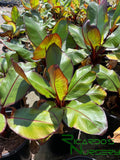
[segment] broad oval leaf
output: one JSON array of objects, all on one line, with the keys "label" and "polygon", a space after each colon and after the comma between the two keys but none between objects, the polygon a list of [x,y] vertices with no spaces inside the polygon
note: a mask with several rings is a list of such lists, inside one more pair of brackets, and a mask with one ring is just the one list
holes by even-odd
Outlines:
[{"label": "broad oval leaf", "polygon": [[63,119],[63,120],[69,127],[73,127],[82,131],[88,134],[99,135],[103,135],[106,131],[108,126],[107,124],[107,120],[106,116],[104,112],[100,107],[95,104],[91,102],[85,103],[81,103],[77,101],[72,101],[67,105],[65,109],[65,113]]},{"label": "broad oval leaf", "polygon": [[25,74],[23,70],[17,63],[12,60],[12,64],[16,72],[29,84],[30,84],[30,83]]},{"label": "broad oval leaf", "polygon": [[13,104],[23,98],[23,97],[26,93],[29,87],[29,86],[22,77],[18,75],[12,67],[11,67],[8,72],[6,76],[0,83],[0,93],[1,105],[5,107],[6,107]]},{"label": "broad oval leaf", "polygon": [[32,53],[28,50],[18,45],[12,43],[6,42],[3,43],[8,49],[18,52],[16,53],[24,59],[31,62],[33,61],[31,57],[32,57]]},{"label": "broad oval leaf", "polygon": [[0,113],[0,133],[1,133],[5,130],[6,126],[7,122],[6,124],[6,119],[4,115]]},{"label": "broad oval leaf", "polygon": [[54,44],[54,43],[59,47],[61,48],[62,47],[62,43],[61,39],[58,34],[54,33],[56,34],[51,34],[45,37],[44,39],[40,44],[35,50],[33,53],[33,55],[34,55],[32,59],[37,60],[41,59],[46,57],[46,52],[50,45]]},{"label": "broad oval leaf", "polygon": [[99,5],[95,2],[90,2],[87,9],[87,17],[90,21],[91,24],[96,24],[97,18],[98,9]]},{"label": "broad oval leaf", "polygon": [[37,47],[39,46],[39,45],[45,37],[47,34],[46,29],[45,31],[45,26],[41,23],[39,22],[41,21],[36,21],[35,19],[31,14],[27,13],[24,15],[24,21],[26,29],[27,34],[32,43]]},{"label": "broad oval leaf", "polygon": [[83,33],[84,40],[86,44],[94,48],[95,50],[96,47],[101,45],[101,37],[100,32],[96,26],[94,25],[90,25],[90,21],[88,19],[84,24],[82,29]]},{"label": "broad oval leaf", "polygon": [[102,0],[98,8],[97,17],[97,28],[99,29],[102,39],[103,42],[104,34],[103,36],[105,28],[105,24],[108,22],[107,11],[107,0]]},{"label": "broad oval leaf", "polygon": [[55,94],[53,90],[49,85],[43,78],[42,76],[35,72],[30,71],[30,72],[25,73],[28,80],[33,87],[41,94],[48,98],[54,98],[54,94]]},{"label": "broad oval leaf", "polygon": [[68,27],[67,20],[65,18],[61,18],[56,24],[53,29],[52,32],[53,33],[57,33],[61,38],[61,39],[63,43],[66,39],[68,35]]},{"label": "broad oval leaf", "polygon": [[99,86],[100,85],[95,85],[91,88],[90,89],[84,96],[83,96],[77,99],[78,101],[82,103],[86,103],[90,101],[91,101],[99,105],[102,105],[104,102],[105,98],[107,94],[104,90],[104,89]]},{"label": "broad oval leaf", "polygon": [[18,134],[23,137],[27,139],[35,140],[39,139],[43,139],[47,137],[53,133],[57,130],[61,122],[63,113],[62,109],[54,108],[56,109],[51,109],[51,111],[45,111],[45,110],[41,112],[41,110],[37,110],[32,108],[24,108],[17,110],[11,118],[7,119],[8,124],[11,129]]},{"label": "broad oval leaf", "polygon": [[68,91],[68,81],[66,77],[64,75],[60,69],[58,65],[52,65],[48,70],[50,78],[50,83],[52,87],[57,94],[58,97],[60,101],[62,101],[66,95]]},{"label": "broad oval leaf", "polygon": [[88,55],[89,55],[88,50],[82,49],[79,50],[75,49],[71,49],[69,48],[66,52],[66,53],[68,56],[69,57],[70,57],[73,63],[73,65],[75,65],[80,64],[84,59],[85,61],[85,57],[86,59]]},{"label": "broad oval leaf", "polygon": [[13,20],[8,16],[3,14],[2,17],[6,22],[9,22]]},{"label": "broad oval leaf", "polygon": [[95,25],[91,25],[88,29],[87,37],[90,43],[90,46],[91,44],[94,49],[96,48],[96,47],[101,45],[101,37],[100,32],[96,26]]},{"label": "broad oval leaf", "polygon": [[37,8],[39,5],[39,0],[30,0],[30,4],[32,9],[37,9]]},{"label": "broad oval leaf", "polygon": [[70,34],[73,38],[79,47],[80,46],[82,48],[86,49],[86,45],[85,45],[83,36],[82,35],[82,28],[77,26],[73,24],[70,24],[68,27]]},{"label": "broad oval leaf", "polygon": [[15,70],[20,76],[24,78],[27,83],[32,85],[39,93],[47,97],[48,98],[54,98],[54,92],[47,82],[45,81],[41,75],[36,72],[31,71],[27,70],[25,73],[24,71],[18,64],[13,61],[12,60],[13,67],[14,65]]},{"label": "broad oval leaf", "polygon": [[93,69],[96,73],[97,77],[97,81],[100,86],[109,91],[112,91],[117,92],[119,90],[120,86],[120,81],[118,77],[118,76],[115,71],[111,70],[108,69],[101,65],[96,65]]},{"label": "broad oval leaf", "polygon": [[26,0],[21,0],[22,4],[25,9],[30,10],[31,8],[30,3],[27,3]]},{"label": "broad oval leaf", "polygon": [[19,16],[19,12],[16,6],[13,6],[11,13],[11,15],[12,21],[16,23],[17,20]]},{"label": "broad oval leaf", "polygon": [[103,87],[102,89],[99,85],[95,85],[86,93],[87,97],[88,95],[92,101],[99,105],[102,105],[107,94],[103,89]]},{"label": "broad oval leaf", "polygon": [[46,57],[46,61],[47,69],[52,65],[56,65],[57,64],[60,68],[64,75],[68,80],[68,82],[70,82],[73,72],[73,65],[71,59],[63,52],[62,51],[57,45],[54,44],[50,46],[47,51]]},{"label": "broad oval leaf", "polygon": [[107,37],[107,39],[103,45],[103,47],[110,48],[115,48],[119,47],[120,41],[120,26],[111,34],[109,34],[111,35]]},{"label": "broad oval leaf", "polygon": [[65,100],[73,100],[79,98],[81,96],[82,96],[88,92],[88,91],[91,87],[92,83],[95,79],[96,77],[95,72],[92,72],[91,70],[91,66],[86,66],[84,67],[83,67],[77,70],[76,71],[74,74],[69,86],[67,96],[66,94]]}]

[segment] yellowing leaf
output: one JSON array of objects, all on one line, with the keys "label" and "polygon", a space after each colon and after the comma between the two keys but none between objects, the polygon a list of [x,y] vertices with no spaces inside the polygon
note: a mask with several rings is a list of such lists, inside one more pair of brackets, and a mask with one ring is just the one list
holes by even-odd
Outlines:
[{"label": "yellowing leaf", "polygon": [[16,26],[14,22],[8,22],[7,24],[12,26],[13,28],[13,34],[16,30]]},{"label": "yellowing leaf", "polygon": [[50,78],[50,82],[52,87],[57,94],[58,97],[60,101],[62,101],[66,95],[68,91],[68,81],[66,77],[64,75],[60,69],[58,65],[53,65],[51,66],[50,66],[48,70]]},{"label": "yellowing leaf", "polygon": [[32,59],[37,60],[42,59],[40,58],[45,58],[46,56],[46,51],[49,47],[51,45],[54,43],[59,47],[61,48],[62,46],[62,42],[60,36],[56,33],[54,34],[53,34],[46,36],[42,42],[40,44],[35,50],[33,54],[34,55]]},{"label": "yellowing leaf", "polygon": [[98,46],[102,45],[101,44],[101,39],[100,32],[96,26],[90,26],[88,33],[88,38],[90,43],[94,49]]},{"label": "yellowing leaf", "polygon": [[22,4],[25,9],[30,10],[31,8],[30,3],[25,2],[25,0],[21,0]]},{"label": "yellowing leaf", "polygon": [[97,26],[93,25],[90,25],[90,21],[88,19],[83,26],[82,31],[84,39],[84,40],[86,44],[87,45],[92,46],[95,50],[96,47],[101,45],[101,37],[99,29],[98,30]]},{"label": "yellowing leaf", "polygon": [[9,16],[5,15],[2,15],[2,18],[7,22],[13,21],[12,20]]},{"label": "yellowing leaf", "polygon": [[113,134],[115,135],[111,138],[114,143],[120,143],[120,127],[116,130],[115,130]]},{"label": "yellowing leaf", "polygon": [[16,63],[12,60],[12,63],[15,70],[29,85],[30,83],[27,78],[22,68]]},{"label": "yellowing leaf", "polygon": [[39,5],[39,0],[30,0],[30,4],[32,9],[36,9]]}]

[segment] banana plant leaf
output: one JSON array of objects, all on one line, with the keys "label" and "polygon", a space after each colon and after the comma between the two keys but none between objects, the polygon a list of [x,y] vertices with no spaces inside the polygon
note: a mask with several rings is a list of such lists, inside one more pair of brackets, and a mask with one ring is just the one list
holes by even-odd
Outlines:
[{"label": "banana plant leaf", "polygon": [[78,49],[73,49],[69,48],[65,53],[66,53],[69,58],[70,56],[71,61],[72,59],[73,65],[75,65],[80,64],[84,59],[85,61],[85,57],[86,59],[90,53],[89,54],[88,50],[83,49],[77,50]]},{"label": "banana plant leaf", "polygon": [[68,27],[70,34],[73,38],[78,46],[84,49],[86,49],[86,45],[85,45],[83,36],[82,35],[82,28],[77,26],[73,24],[70,24]]},{"label": "banana plant leaf", "polygon": [[73,76],[69,86],[67,96],[66,94],[65,100],[73,100],[78,98],[82,96],[87,93],[87,92],[91,87],[92,83],[95,79],[96,77],[95,72],[91,72],[91,66],[87,66],[83,67],[79,69],[78,68]]},{"label": "banana plant leaf", "polygon": [[0,83],[0,93],[1,105],[5,107],[6,107],[13,104],[23,98],[23,97],[26,93],[29,87],[29,86],[22,77],[18,75],[15,71],[13,67],[11,67],[8,72],[6,76]]},{"label": "banana plant leaf", "polygon": [[61,18],[56,24],[53,29],[52,32],[53,33],[57,33],[61,38],[61,39],[63,43],[66,39],[68,35],[68,27],[67,20],[65,18]]},{"label": "banana plant leaf", "polygon": [[15,132],[21,136],[26,138],[27,139],[35,140],[38,139],[42,139],[46,138],[50,135],[54,133],[58,128],[61,122],[63,115],[63,110],[59,108],[53,108],[49,111],[44,110],[44,111],[39,110],[31,108],[21,108],[15,112],[13,116],[8,119],[7,120],[9,127]]},{"label": "banana plant leaf", "polygon": [[27,12],[24,16],[24,21],[26,29],[27,34],[32,43],[37,47],[40,44],[47,34],[46,29],[45,31],[45,26],[43,24],[43,20],[39,18],[41,17],[36,16],[38,17],[36,18],[32,15],[28,13]]},{"label": "banana plant leaf", "polygon": [[113,49],[119,47],[120,41],[120,26],[111,34],[109,34],[111,35],[107,37],[107,39],[103,45],[103,47],[109,48]]},{"label": "banana plant leaf", "polygon": [[28,50],[24,48],[22,47],[24,46],[20,46],[12,43],[6,42],[2,43],[9,49],[13,51],[16,51],[19,56],[26,60],[30,62],[33,62],[32,57],[32,52],[31,52]]},{"label": "banana plant leaf", "polygon": [[89,134],[99,135],[103,135],[106,131],[108,126],[107,125],[107,121],[106,116],[103,110],[98,106],[92,102],[85,103],[81,103],[77,101],[73,101],[69,103],[64,110],[65,110],[65,114],[64,115],[63,120],[69,127],[73,127],[82,131]]},{"label": "banana plant leaf", "polygon": [[102,105],[104,102],[104,100],[107,95],[107,94],[103,88],[98,85],[95,85],[91,88],[90,89],[86,94],[76,100],[80,101],[79,102],[85,103],[91,101],[92,101],[97,104],[100,105]]},{"label": "banana plant leaf", "polygon": [[97,77],[96,79],[99,85],[105,89],[109,91],[111,91],[118,92],[118,91],[120,88],[120,81],[118,77],[118,76],[114,70],[110,70],[101,65],[96,65],[93,69],[96,73]]},{"label": "banana plant leaf", "polygon": [[7,122],[6,124],[6,119],[4,115],[0,113],[0,133],[1,133],[5,130],[6,126]]},{"label": "banana plant leaf", "polygon": [[50,46],[47,51],[46,57],[46,61],[47,69],[52,65],[56,65],[57,64],[60,68],[64,75],[68,80],[69,83],[72,77],[73,71],[73,65],[71,59],[63,52],[62,51],[57,45],[54,44]]}]

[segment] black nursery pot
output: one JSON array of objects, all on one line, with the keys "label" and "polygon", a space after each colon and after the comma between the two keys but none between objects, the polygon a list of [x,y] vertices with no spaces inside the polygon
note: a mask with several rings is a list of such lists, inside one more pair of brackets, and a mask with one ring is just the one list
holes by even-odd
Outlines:
[{"label": "black nursery pot", "polygon": [[107,138],[109,136],[113,137],[113,133],[120,125],[120,118],[118,118],[118,117],[113,115],[108,112],[105,112],[107,118],[108,124],[108,129],[106,133],[102,136],[98,136],[102,138]]},{"label": "black nursery pot", "polygon": [[2,156],[2,158],[0,158],[0,160],[31,160],[31,154],[29,148],[29,141],[27,140],[25,140],[21,145],[16,148],[17,149],[9,153],[7,153]]},{"label": "black nursery pot", "polygon": [[[57,155],[61,155],[70,153],[70,144],[67,143],[63,141],[63,134],[59,134],[54,134],[49,140],[47,143],[48,143],[49,150],[54,154]],[[74,143],[74,139],[78,139],[76,138],[78,138],[79,131],[75,129],[71,130],[71,131],[64,133],[64,135],[68,136],[66,135],[73,135],[74,138],[73,140],[72,140],[69,142]]]},{"label": "black nursery pot", "polygon": [[75,156],[77,157],[73,157],[66,160],[93,160],[95,159],[84,156]]}]

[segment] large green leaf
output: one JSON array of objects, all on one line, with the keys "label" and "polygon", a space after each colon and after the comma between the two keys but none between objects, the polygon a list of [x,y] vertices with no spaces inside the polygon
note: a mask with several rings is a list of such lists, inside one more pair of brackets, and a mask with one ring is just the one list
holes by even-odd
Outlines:
[{"label": "large green leaf", "polygon": [[0,113],[0,133],[1,133],[5,130],[6,126],[6,119],[4,115]]},{"label": "large green leaf", "polygon": [[75,48],[76,47],[76,43],[72,36],[69,34],[71,33],[69,33],[66,40],[63,42],[62,46],[62,50],[66,52],[67,49],[71,48]]},{"label": "large green leaf", "polygon": [[68,82],[70,82],[73,72],[73,65],[70,58],[64,53],[63,53],[59,47],[56,45],[54,44],[50,46],[47,51],[46,57],[46,61],[47,69],[52,65],[57,64],[60,68],[64,75],[68,80]]},{"label": "large green leaf", "polygon": [[68,35],[68,27],[67,20],[63,18],[59,20],[54,27],[52,31],[52,33],[57,33],[61,38],[61,39],[63,43],[66,39]]},{"label": "large green leaf", "polygon": [[110,33],[110,37],[109,35],[103,46],[107,48],[117,48],[119,46],[120,42],[120,25],[111,35]]},{"label": "large green leaf", "polygon": [[90,21],[91,24],[96,24],[97,20],[98,7],[99,5],[95,2],[90,2],[88,7],[87,10],[87,17]]},{"label": "large green leaf", "polygon": [[65,99],[66,100],[73,100],[79,98],[79,97],[84,95],[91,87],[92,83],[95,79],[96,78],[95,73],[91,71],[91,66],[86,66],[81,68],[77,70],[76,70],[75,74],[74,74],[69,86],[68,91],[68,93]]},{"label": "large green leaf", "polygon": [[83,36],[82,35],[82,28],[77,26],[73,24],[70,24],[68,27],[70,33],[73,38],[79,47],[80,46],[82,48],[86,49],[86,45],[85,45]]},{"label": "large green leaf", "polygon": [[16,102],[22,98],[26,93],[29,87],[29,86],[22,77],[18,75],[12,67],[11,67],[8,72],[6,76],[0,83],[0,93],[1,105],[3,105],[5,107],[15,103]]},{"label": "large green leaf", "polygon": [[22,47],[24,46],[19,46],[15,44],[7,42],[4,42],[4,45],[11,50],[16,51],[18,55],[22,57],[24,59],[31,62],[33,61],[31,57],[32,57],[32,53],[28,50],[24,48]]},{"label": "large green leaf", "polygon": [[97,81],[100,86],[107,90],[117,92],[119,90],[120,86],[120,82],[118,76],[115,71],[111,70],[108,69],[101,65],[96,65],[93,70],[96,72],[97,77]]},{"label": "large green leaf", "polygon": [[80,49],[82,50],[72,49],[69,48],[66,52],[66,53],[68,56],[69,57],[70,57],[73,63],[73,65],[74,65],[81,63],[84,59],[85,61],[85,58],[89,55],[88,50]]},{"label": "large green leaf", "polygon": [[92,102],[84,103],[83,104],[77,101],[72,101],[67,105],[65,109],[65,113],[63,119],[66,124],[70,127],[73,127],[82,131],[89,134],[100,135],[104,134],[106,132],[107,128],[107,120],[104,112],[100,107],[93,103]]},{"label": "large green leaf", "polygon": [[43,111],[35,109],[29,108],[24,108],[17,110],[13,116],[7,120],[9,127],[15,132],[21,136],[26,138],[27,139],[33,139],[31,140],[42,139],[47,137],[51,134],[57,130],[61,122],[63,114],[63,110],[59,108],[54,108],[49,111]]},{"label": "large green leaf", "polygon": [[89,101],[92,101],[99,105],[102,105],[107,94],[106,93],[103,89],[104,88],[102,88],[98,85],[94,85],[86,94],[78,99],[80,102],[85,103]]},{"label": "large green leaf", "polygon": [[105,98],[107,94],[100,86],[96,85],[94,85],[87,93],[86,95],[88,95],[92,101],[98,104],[99,105],[103,104]]},{"label": "large green leaf", "polygon": [[28,80],[33,87],[41,94],[47,97],[48,98],[54,98],[54,91],[53,90],[49,85],[43,78],[42,76],[35,72],[30,71],[30,72],[25,73],[27,77]]},{"label": "large green leaf", "polygon": [[40,44],[47,34],[46,29],[45,31],[45,26],[43,26],[43,22],[41,20],[40,22],[39,16],[37,21],[31,14],[27,13],[24,15],[24,21],[26,29],[27,34],[31,41],[36,47],[40,45],[38,44]]},{"label": "large green leaf", "polygon": [[101,36],[102,37],[103,37],[103,33],[105,28],[105,25],[108,20],[106,17],[107,13],[107,0],[102,0],[100,5],[99,5],[97,17],[97,26],[100,32]]}]

